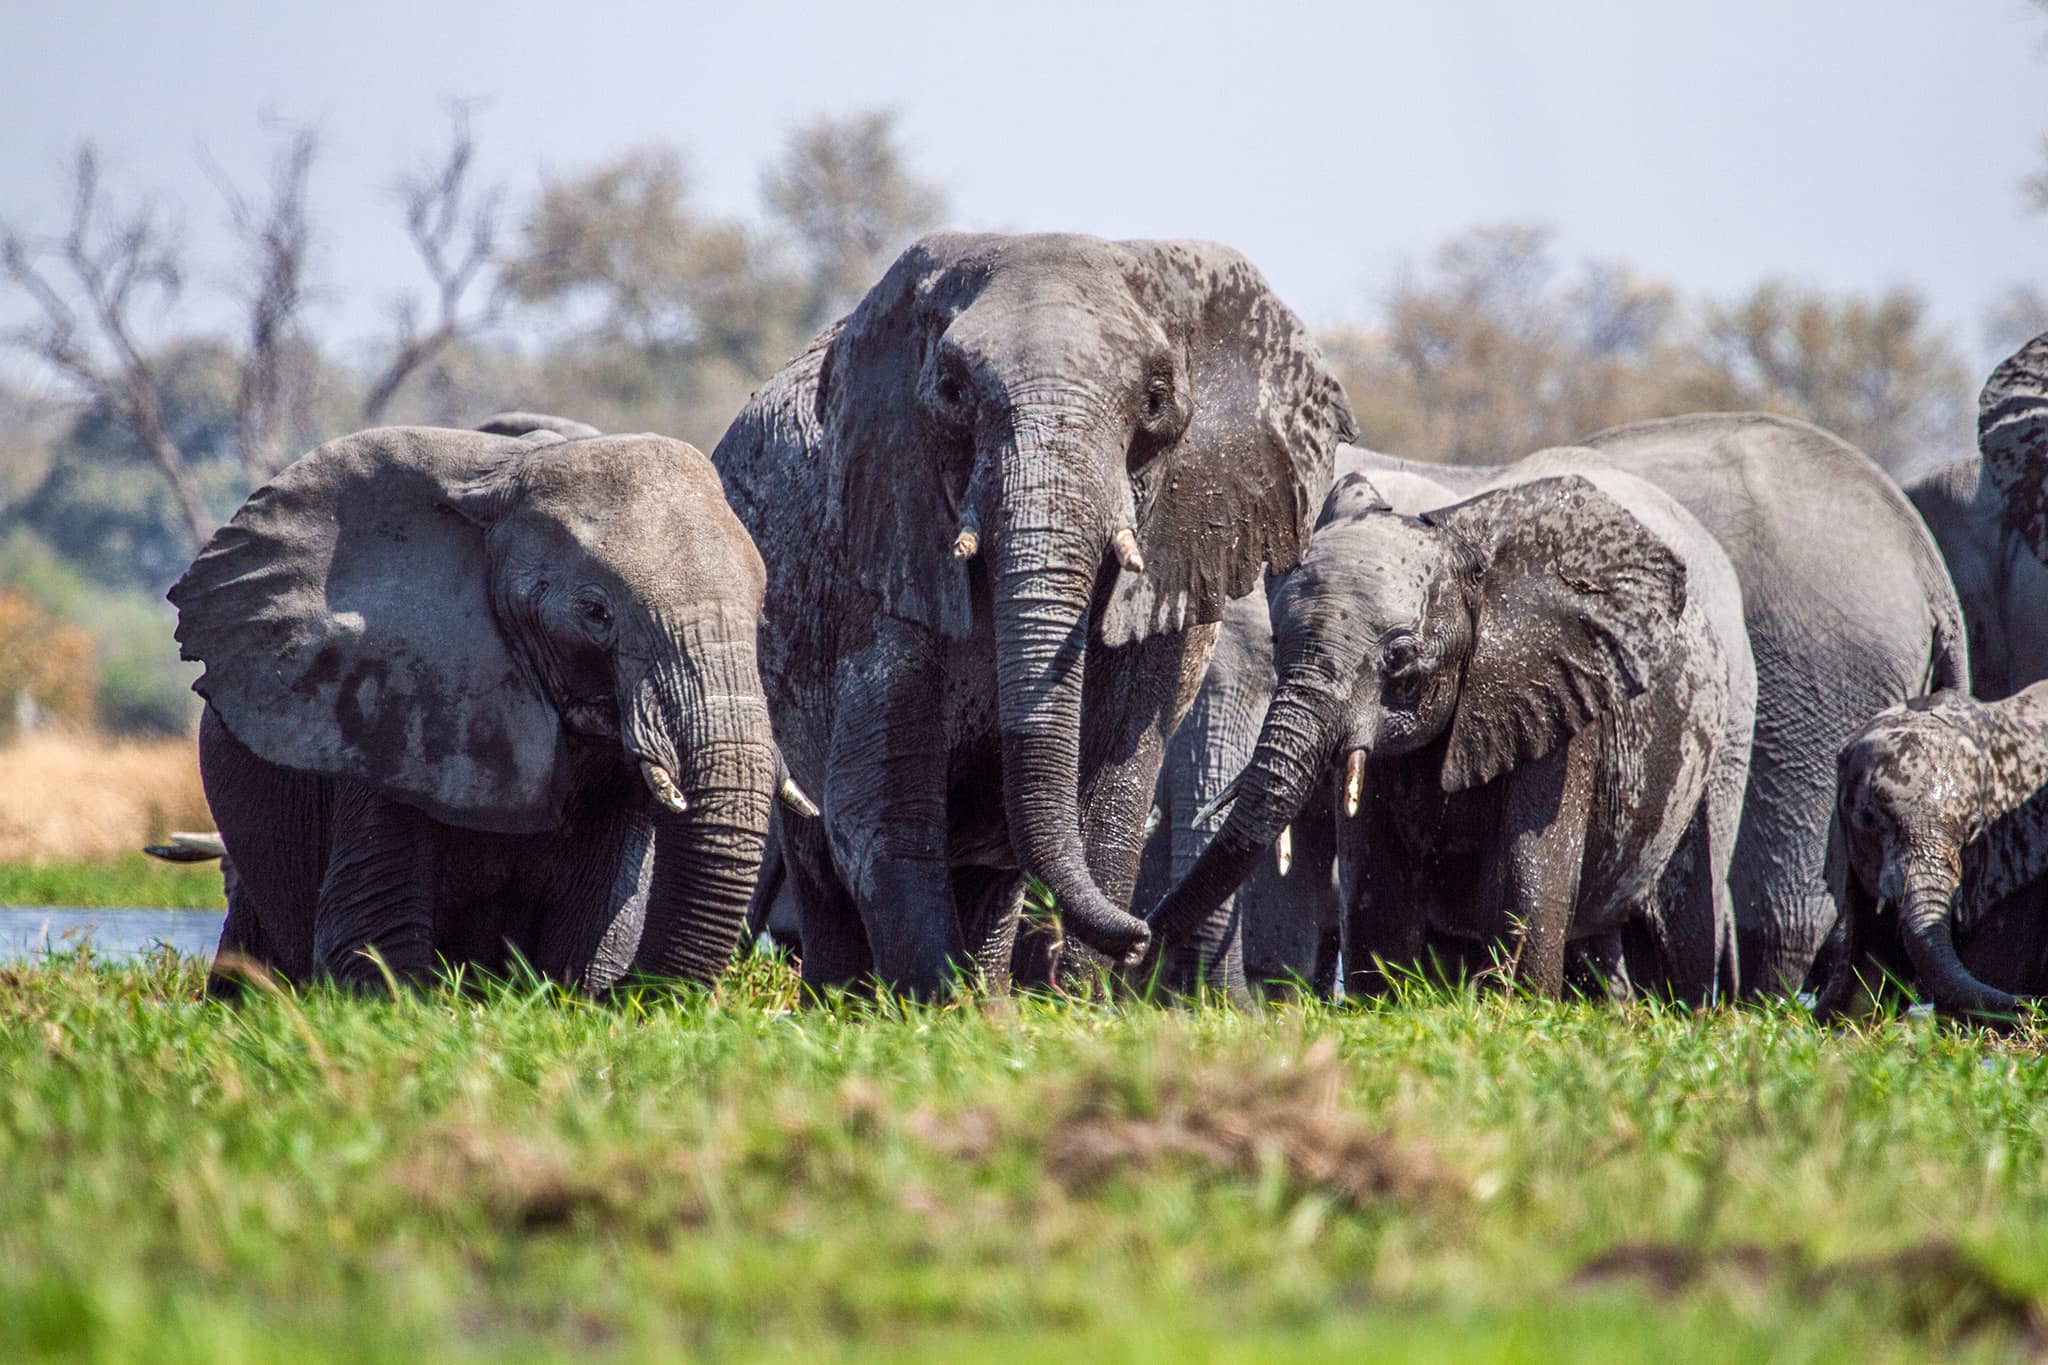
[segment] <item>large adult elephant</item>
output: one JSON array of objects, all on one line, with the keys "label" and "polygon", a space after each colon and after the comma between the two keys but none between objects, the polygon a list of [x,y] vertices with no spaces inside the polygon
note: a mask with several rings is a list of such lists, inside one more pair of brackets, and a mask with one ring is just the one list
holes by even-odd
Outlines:
[{"label": "large adult elephant", "polygon": [[818,986],[873,976],[894,988],[936,996],[973,963],[995,982],[1006,977],[1024,873],[1036,874],[1054,892],[1067,934],[1120,962],[1143,952],[1149,933],[1128,908],[1146,809],[1166,737],[1193,694],[1225,603],[1257,588],[1264,566],[1292,567],[1330,480],[1332,452],[1355,428],[1347,401],[1303,326],[1243,256],[1214,244],[938,233],[911,246],[851,312],[773,379],[740,414],[713,456],[770,569],[760,657],[778,734],[797,777],[823,798],[821,825],[785,824],[784,865],[801,907],[804,979]]},{"label": "large adult elephant", "polygon": [[[1176,938],[1161,955],[1159,984],[1181,993],[1205,985],[1239,997],[1251,986],[1286,988],[1299,982],[1325,998],[1333,992],[1338,962],[1341,896],[1337,869],[1336,780],[1316,785],[1292,825],[1284,851],[1261,861],[1203,922]],[[1157,824],[1147,843],[1135,904],[1152,907],[1192,869],[1198,856],[1224,825],[1227,790],[1249,764],[1277,684],[1269,594],[1257,591],[1232,603],[1223,616],[1205,677],[1189,713],[1169,742],[1154,796]],[[1444,484],[1418,473],[1379,467],[1371,476],[1374,489],[1396,512],[1413,515],[1457,500]],[[1347,444],[1336,454],[1335,473],[1338,480],[1384,458]]]},{"label": "large adult elephant", "polygon": [[1908,481],[1904,489],[1940,546],[1968,624],[1973,690],[1980,699],[2001,699],[2048,675],[2048,436],[2048,333],[2029,342],[1994,371],[1980,397],[1979,454],[1951,462]]},{"label": "large adult elephant", "polygon": [[234,871],[221,947],[297,979],[324,977],[362,986],[380,979],[372,950],[399,979],[418,979],[440,959],[502,967],[510,949],[560,981],[599,990],[631,972],[709,979],[734,950],[779,773],[757,667],[755,634],[765,570],[703,455],[684,443],[647,435],[572,440],[388,427],[322,445],[251,496],[172,590],[185,658],[202,661],[201,775]]},{"label": "large adult elephant", "polygon": [[[1905,496],[1866,455],[1833,435],[1801,421],[1764,414],[1694,414],[1622,426],[1585,438],[1586,458],[1638,475],[1670,494],[1720,541],[1740,580],[1757,675],[1757,712],[1749,784],[1731,875],[1744,992],[1792,992],[1802,987],[1836,915],[1825,872],[1838,751],[1868,718],[1895,702],[1941,688],[1969,687],[1968,635],[1940,552]],[[1467,493],[1496,478],[1505,466],[1433,466],[1371,455],[1365,468],[1411,469]]]}]

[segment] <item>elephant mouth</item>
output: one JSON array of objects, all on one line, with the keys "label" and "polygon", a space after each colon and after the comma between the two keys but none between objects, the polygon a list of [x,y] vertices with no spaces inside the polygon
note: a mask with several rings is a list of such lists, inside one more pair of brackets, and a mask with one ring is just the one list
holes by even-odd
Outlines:
[{"label": "elephant mouth", "polygon": [[590,739],[616,739],[620,733],[619,713],[616,701],[608,696],[571,698],[561,711],[563,725],[571,734]]}]

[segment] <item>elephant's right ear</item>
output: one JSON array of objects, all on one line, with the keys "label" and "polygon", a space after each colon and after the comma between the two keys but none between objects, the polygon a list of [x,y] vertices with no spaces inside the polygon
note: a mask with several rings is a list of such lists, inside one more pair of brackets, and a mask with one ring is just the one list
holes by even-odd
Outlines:
[{"label": "elephant's right ear", "polygon": [[1985,468],[2002,496],[2005,523],[2044,563],[2048,563],[2048,332],[2032,340],[1993,371],[1980,396],[1978,438]]},{"label": "elephant's right ear", "polygon": [[948,467],[924,422],[917,392],[925,360],[926,330],[920,319],[920,295],[948,264],[948,237],[925,237],[907,249],[855,308],[826,349],[819,373],[816,404],[827,463],[828,529],[834,543],[843,545],[863,587],[877,594],[885,612],[955,638],[967,634],[971,621],[968,568],[951,553],[961,516],[960,498],[971,470]]},{"label": "elephant's right ear", "polygon": [[558,825],[568,783],[568,756],[559,720],[500,633],[493,618],[484,531],[517,497],[519,463],[545,454],[519,439],[440,429],[389,428],[354,434],[315,449],[256,491],[171,589],[183,657],[207,666],[195,685],[239,741],[272,764],[357,781],[452,824],[495,831],[536,831]]},{"label": "elephant's right ear", "polygon": [[1517,765],[1540,759],[1601,714],[1642,693],[1667,662],[1688,592],[1684,563],[1627,510],[1583,477],[1543,479],[1487,493],[1424,516],[1423,522],[1458,535],[1476,555],[1478,607],[1473,624],[1475,637],[1458,694],[1442,776],[1444,791],[1459,791],[1491,780]]}]

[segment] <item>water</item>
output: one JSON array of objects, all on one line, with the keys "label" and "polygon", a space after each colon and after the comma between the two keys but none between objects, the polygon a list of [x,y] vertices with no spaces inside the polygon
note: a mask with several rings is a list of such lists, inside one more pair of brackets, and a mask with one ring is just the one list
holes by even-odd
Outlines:
[{"label": "water", "polygon": [[184,954],[210,959],[217,945],[224,917],[221,911],[138,908],[0,907],[0,961],[32,958],[45,951],[64,951],[89,942],[95,955],[109,960],[138,956],[165,944]]}]

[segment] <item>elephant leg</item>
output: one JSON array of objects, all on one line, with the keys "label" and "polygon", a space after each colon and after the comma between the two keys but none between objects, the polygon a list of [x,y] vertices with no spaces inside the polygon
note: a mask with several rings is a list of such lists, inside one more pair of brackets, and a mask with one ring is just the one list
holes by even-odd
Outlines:
[{"label": "elephant leg", "polygon": [[548,841],[545,864],[526,876],[540,910],[531,948],[518,944],[543,974],[597,996],[630,976],[645,925],[654,876],[657,832],[654,821],[639,809],[629,809],[561,839]]},{"label": "elephant leg", "polygon": [[786,888],[797,909],[800,977],[807,994],[813,997],[828,989],[845,989],[872,975],[874,964],[857,906],[836,872],[821,820],[792,821],[784,830],[782,850]]},{"label": "elephant leg", "polygon": [[[1130,906],[1145,842],[1143,830],[1169,737],[1192,705],[1216,637],[1214,624],[1151,637],[1125,647],[1091,647],[1083,691],[1084,729],[1080,797],[1084,854],[1094,881],[1114,905]],[[1064,960],[1077,968],[1071,986],[1089,985],[1105,964],[1099,956],[1070,944]],[[1209,983],[1242,998],[1244,987],[1241,954],[1233,957]]]},{"label": "elephant leg", "polygon": [[397,980],[424,981],[434,966],[434,919],[432,897],[435,837],[430,818],[417,810],[389,800],[355,784],[346,784],[336,795],[330,852],[314,915],[314,972],[358,989],[381,987],[383,974],[368,955],[374,951]]},{"label": "elephant leg", "polygon": [[948,755],[941,700],[942,654],[929,634],[905,622],[880,622],[875,642],[842,665],[834,713],[837,719],[827,762],[823,815],[835,865],[858,905],[877,979],[886,987],[930,1000],[951,993],[956,973],[973,969],[953,899],[948,862]]},{"label": "elephant leg", "polygon": [[1661,988],[1675,999],[1700,1007],[1715,1002],[1726,945],[1725,884],[1716,874],[1716,867],[1725,863],[1712,846],[1707,802],[1702,801],[1659,881],[1657,892],[1641,910],[1655,947]]},{"label": "elephant leg", "polygon": [[769,828],[764,844],[761,866],[747,911],[744,945],[751,945],[769,931],[769,922],[777,899],[783,892],[785,874],[781,852],[780,812],[772,810]]},{"label": "elephant leg", "polygon": [[1583,727],[1563,749],[1519,768],[1511,775],[1503,815],[1503,837],[1496,852],[1500,877],[1503,903],[1509,923],[1515,979],[1548,996],[1559,996],[1564,986],[1565,944],[1576,906],[1588,835],[1595,762],[1603,752],[1602,725]]},{"label": "elephant leg", "polygon": [[1241,930],[1246,976],[1255,986],[1285,990],[1313,989],[1326,939],[1333,958],[1335,953],[1336,892],[1334,887],[1338,806],[1333,782],[1318,783],[1291,826],[1291,867],[1282,875],[1276,860],[1267,863],[1236,897],[1241,910]]},{"label": "elephant leg", "polygon": [[1364,1000],[1388,994],[1401,975],[1421,969],[1428,946],[1428,916],[1417,862],[1402,857],[1383,794],[1369,790],[1359,815],[1344,819],[1337,832],[1342,908],[1338,929],[1345,996]]},{"label": "elephant leg", "polygon": [[1569,946],[1566,969],[1567,989],[1586,998],[1623,1002],[1633,999],[1635,994],[1633,983],[1627,964],[1627,955],[1621,931],[1615,930],[1575,940]]},{"label": "elephant leg", "polygon": [[[1841,725],[1837,734],[1808,736],[1821,722],[1812,716],[1793,716],[1798,734],[1786,734],[1788,718],[1774,711],[1760,694],[1748,787],[1729,876],[1744,997],[1794,994],[1803,988],[1819,946],[1833,923],[1836,908],[1825,884],[1826,833],[1835,797],[1835,755],[1854,724]],[[1896,698],[1884,698],[1860,714],[1865,718]]]},{"label": "elephant leg", "polygon": [[227,884],[229,912],[221,949],[239,951],[262,966],[292,980],[305,980],[313,973],[314,912],[327,855],[330,784],[322,779],[273,765],[261,759],[234,738],[211,706],[202,713],[198,746],[202,781],[209,806],[232,861],[232,878]]},{"label": "elephant leg", "polygon": [[1013,869],[968,866],[956,869],[952,875],[953,898],[961,914],[963,935],[988,990],[998,993],[1008,990],[1025,889],[1025,875]]}]

